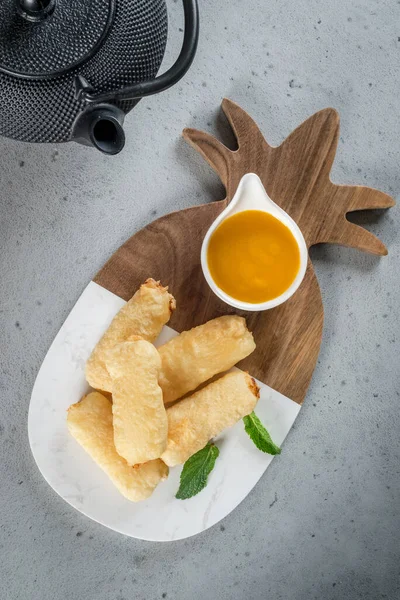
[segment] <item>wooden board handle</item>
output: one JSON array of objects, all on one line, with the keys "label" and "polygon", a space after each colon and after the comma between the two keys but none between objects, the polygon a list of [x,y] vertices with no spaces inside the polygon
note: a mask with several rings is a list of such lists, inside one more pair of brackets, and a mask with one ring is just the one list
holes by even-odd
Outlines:
[{"label": "wooden board handle", "polygon": [[314,114],[293,131],[278,148],[270,146],[253,120],[239,105],[225,98],[221,105],[237,140],[238,150],[232,151],[210,134],[194,129],[184,129],[183,136],[207,161],[218,174],[226,190],[226,203],[231,200],[243,175],[252,171],[259,175],[269,195],[280,206],[298,223],[309,247],[318,243],[336,243],[380,255],[388,254],[385,245],[366,229],[347,221],[346,214],[356,210],[389,208],[395,204],[394,200],[387,194],[368,187],[335,185],[330,179],[330,173],[336,152],[339,135],[339,114],[332,108],[326,108]]}]

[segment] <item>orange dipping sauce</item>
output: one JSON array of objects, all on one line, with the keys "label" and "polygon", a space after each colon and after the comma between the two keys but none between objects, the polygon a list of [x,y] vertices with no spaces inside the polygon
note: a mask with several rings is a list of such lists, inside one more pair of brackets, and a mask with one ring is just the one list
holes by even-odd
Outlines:
[{"label": "orange dipping sauce", "polygon": [[300,252],[298,244],[291,231],[280,220],[265,212],[257,210],[245,210],[226,218],[212,234],[209,242],[207,256],[208,266],[212,277],[218,287],[231,297],[243,302],[258,304],[277,298],[289,288],[295,279],[300,267]]}]

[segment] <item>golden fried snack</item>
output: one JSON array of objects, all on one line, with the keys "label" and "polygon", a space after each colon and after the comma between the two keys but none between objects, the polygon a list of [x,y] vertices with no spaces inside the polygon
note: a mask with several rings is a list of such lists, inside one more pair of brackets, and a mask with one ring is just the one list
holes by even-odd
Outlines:
[{"label": "golden fried snack", "polygon": [[106,366],[112,381],[114,443],[117,451],[129,464],[133,465],[154,459],[159,458],[166,447],[167,439],[168,423],[161,390],[158,384],[158,379],[161,366],[161,359],[156,349],[151,343],[144,340],[119,343],[107,352],[106,361]]},{"label": "golden fried snack", "polygon": [[168,467],[160,460],[155,460],[131,467],[118,453],[114,447],[112,417],[112,406],[108,399],[98,392],[92,392],[86,396],[79,402],[68,408],[67,423],[70,433],[108,476],[124,497],[135,502],[143,500],[150,496],[159,482],[165,479],[168,475]]},{"label": "golden fried snack", "polygon": [[187,459],[206,445],[208,441],[252,412],[259,398],[259,389],[252,377],[243,371],[235,371],[224,376],[167,409],[168,423],[168,442],[166,451],[161,455],[161,459],[169,466],[173,466],[184,463]]},{"label": "golden fried snack", "polygon": [[168,287],[163,287],[153,279],[147,279],[146,281],[114,318],[109,327],[94,349],[86,365],[86,377],[89,384],[96,389],[107,391],[111,391],[111,381],[105,366],[105,353],[116,344],[127,340],[130,336],[134,335],[149,341],[154,341],[159,335],[164,324],[167,323],[175,307],[175,299],[168,291]]},{"label": "golden fried snack", "polygon": [[182,333],[159,348],[162,364],[159,382],[163,391],[164,403],[168,404],[195,389],[215,375],[226,371],[253,352],[256,346],[252,334],[248,331],[245,319],[234,315],[218,317],[188,331]]}]

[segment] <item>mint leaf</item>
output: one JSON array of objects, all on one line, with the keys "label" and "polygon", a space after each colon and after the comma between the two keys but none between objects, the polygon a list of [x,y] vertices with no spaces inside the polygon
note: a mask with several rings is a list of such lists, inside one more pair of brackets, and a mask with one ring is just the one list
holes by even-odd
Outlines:
[{"label": "mint leaf", "polygon": [[254,412],[251,413],[243,418],[245,426],[245,430],[257,448],[263,452],[273,455],[281,454],[281,449],[273,442],[268,432]]},{"label": "mint leaf", "polygon": [[180,485],[176,497],[178,499],[187,499],[193,497],[206,487],[208,475],[214,467],[216,459],[219,455],[219,450],[214,444],[208,443],[204,448],[193,455],[185,462],[180,478]]}]

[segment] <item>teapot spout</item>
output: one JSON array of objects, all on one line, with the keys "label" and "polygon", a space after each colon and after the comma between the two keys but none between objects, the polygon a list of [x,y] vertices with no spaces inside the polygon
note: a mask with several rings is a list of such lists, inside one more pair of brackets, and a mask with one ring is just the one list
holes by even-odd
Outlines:
[{"label": "teapot spout", "polygon": [[90,105],[79,114],[73,125],[72,139],[78,143],[88,146],[93,146],[103,153],[111,155],[118,154],[123,148],[125,144],[125,135],[123,125],[125,115],[123,111],[117,107],[111,104],[99,104],[97,105]]}]

